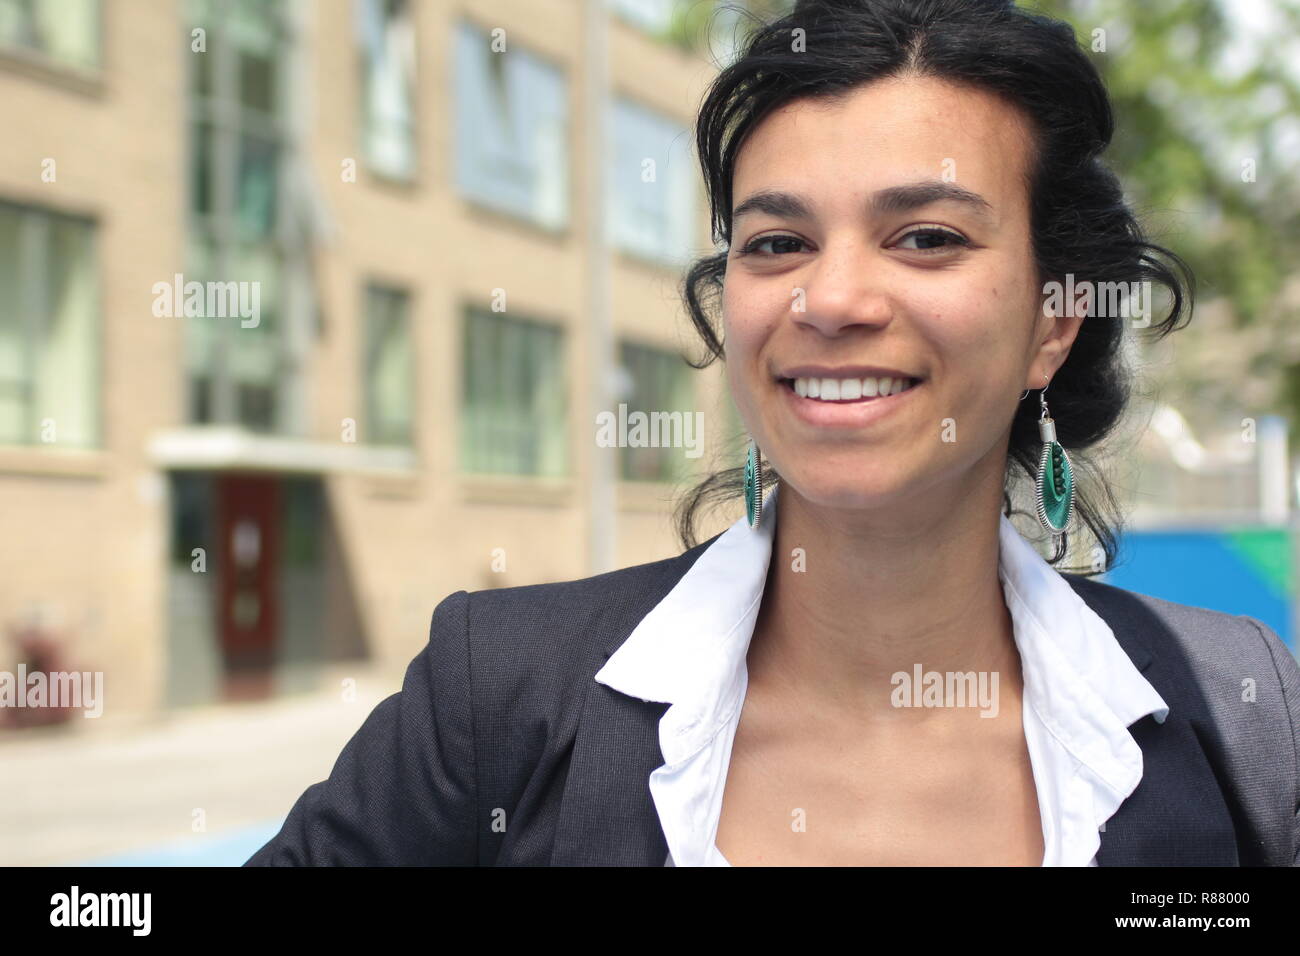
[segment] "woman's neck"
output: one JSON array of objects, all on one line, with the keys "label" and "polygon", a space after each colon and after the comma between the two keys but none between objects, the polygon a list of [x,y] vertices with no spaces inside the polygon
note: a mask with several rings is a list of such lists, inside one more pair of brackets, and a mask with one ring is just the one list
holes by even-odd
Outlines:
[{"label": "woman's neck", "polygon": [[781,487],[766,589],[748,656],[751,680],[873,712],[891,711],[891,677],[902,671],[999,673],[1006,692],[1019,686],[1019,658],[998,572],[1002,483],[989,480],[958,498],[933,497],[940,506],[910,512],[902,506],[874,516],[856,512],[851,516],[811,504],[788,487]]}]

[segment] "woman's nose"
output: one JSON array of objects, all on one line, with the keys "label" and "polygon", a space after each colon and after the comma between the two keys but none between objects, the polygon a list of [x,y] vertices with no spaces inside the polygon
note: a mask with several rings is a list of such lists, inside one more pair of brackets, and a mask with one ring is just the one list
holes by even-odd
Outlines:
[{"label": "woman's nose", "polygon": [[829,244],[820,251],[802,277],[803,285],[792,290],[791,311],[797,321],[816,328],[828,336],[839,334],[844,327],[855,325],[884,325],[893,315],[892,298],[887,285],[884,264],[880,256],[862,241],[845,241]]}]

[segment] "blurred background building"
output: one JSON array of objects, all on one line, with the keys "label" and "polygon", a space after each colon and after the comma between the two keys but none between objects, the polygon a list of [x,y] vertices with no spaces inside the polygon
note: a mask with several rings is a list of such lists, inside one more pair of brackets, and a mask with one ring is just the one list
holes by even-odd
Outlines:
[{"label": "blurred background building", "polygon": [[670,5],[627,0],[600,7],[572,0],[454,3],[125,2],[0,0],[0,95],[7,128],[0,160],[0,480],[9,542],[0,560],[0,623],[56,634],[65,667],[104,669],[116,714],[315,686],[331,662],[406,662],[424,641],[433,604],[452,591],[565,579],[674,554],[665,503],[677,481],[709,461],[679,448],[601,448],[593,439],[599,409],[703,410],[710,452],[737,424],[715,372],[689,369],[676,288],[686,258],[712,249],[692,146],[690,109],[713,71],[705,56],[661,39]]},{"label": "blurred background building", "polygon": [[[789,0],[131,0],[0,0],[0,515],[0,671],[27,665],[105,673],[105,718],[0,732],[0,767],[23,783],[0,801],[0,862],[238,862],[268,837],[304,786],[324,777],[340,748],[424,643],[433,606],[450,592],[569,579],[677,554],[670,504],[692,476],[742,462],[742,427],[717,366],[696,372],[681,357],[701,354],[677,295],[685,263],[713,250],[690,124],[704,88],[744,35],[744,13],[779,14]],[[1121,561],[1104,579],[1134,590],[1263,619],[1294,646],[1296,481],[1286,431],[1300,409],[1300,289],[1296,274],[1296,15],[1292,4],[1060,2],[1042,6],[1072,21],[1105,72],[1121,118],[1114,159],[1136,200],[1186,213],[1163,237],[1210,280],[1190,329],[1132,357],[1151,385],[1103,461],[1131,516]],[[704,415],[701,455],[682,447],[602,447],[595,421],[619,408]],[[742,514],[741,502],[700,529],[702,540]]]}]

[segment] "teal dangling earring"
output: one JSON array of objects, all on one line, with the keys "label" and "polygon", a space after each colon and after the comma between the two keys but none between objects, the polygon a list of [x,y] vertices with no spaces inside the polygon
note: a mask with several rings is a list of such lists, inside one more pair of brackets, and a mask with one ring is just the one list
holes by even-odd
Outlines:
[{"label": "teal dangling earring", "polygon": [[751,436],[750,440],[744,475],[744,491],[748,523],[751,528],[755,528],[761,516],[763,502],[761,456],[755,442]]},{"label": "teal dangling earring", "polygon": [[1045,375],[1045,386],[1040,394],[1041,414],[1039,425],[1040,437],[1044,445],[1039,464],[1036,483],[1037,515],[1041,525],[1052,535],[1061,535],[1067,531],[1074,512],[1075,486],[1072,467],[1064,449],[1057,440],[1054,420],[1050,417],[1045,397],[1047,377]]}]

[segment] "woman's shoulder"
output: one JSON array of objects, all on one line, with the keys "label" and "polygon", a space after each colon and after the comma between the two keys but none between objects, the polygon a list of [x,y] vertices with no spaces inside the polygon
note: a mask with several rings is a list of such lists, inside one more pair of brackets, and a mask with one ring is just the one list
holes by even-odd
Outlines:
[{"label": "woman's shoulder", "polygon": [[1232,681],[1234,686],[1247,678],[1267,682],[1280,681],[1282,693],[1294,711],[1300,704],[1300,665],[1289,648],[1268,624],[1252,616],[1163,599],[1071,573],[1060,574],[1121,639],[1140,642],[1147,652],[1168,664],[1178,662],[1198,676]]},{"label": "woman's shoulder", "polygon": [[669,590],[714,539],[710,539],[685,552],[658,560],[642,563],[588,576],[551,582],[483,589],[467,592],[476,606],[503,610],[548,612],[560,608],[577,608],[597,610],[649,591]]},{"label": "woman's shoulder", "polygon": [[714,538],[710,539],[680,554],[584,577],[551,582],[467,591],[467,598],[474,609],[488,616],[487,620],[498,623],[524,619],[535,625],[552,624],[569,628],[582,621],[606,626],[616,618],[625,618],[638,612],[643,616],[671,590]]},{"label": "woman's shoulder", "polygon": [[1066,572],[1059,572],[1083,600],[1096,610],[1115,615],[1153,618],[1180,634],[1190,638],[1203,637],[1209,632],[1240,632],[1249,634],[1255,625],[1267,629],[1267,625],[1252,617],[1187,603],[1177,602],[1124,588],[1093,578]]},{"label": "woman's shoulder", "polygon": [[708,540],[680,554],[589,576],[560,581],[456,592],[445,597],[434,610],[431,643],[464,640],[476,677],[494,675],[508,683],[526,679],[553,683],[569,676],[592,676],[608,654],[667,595],[713,539]]}]

